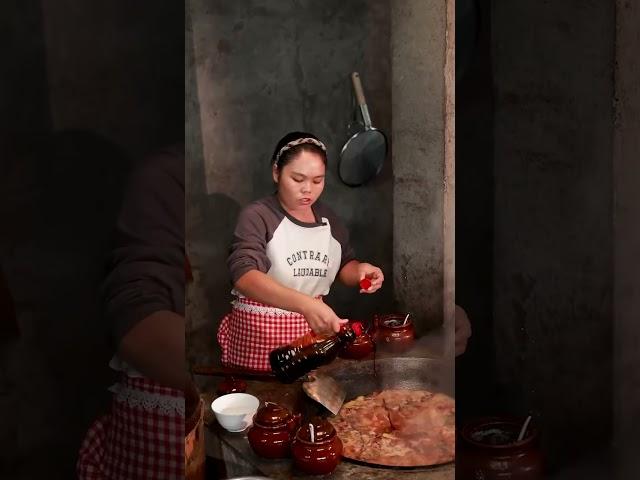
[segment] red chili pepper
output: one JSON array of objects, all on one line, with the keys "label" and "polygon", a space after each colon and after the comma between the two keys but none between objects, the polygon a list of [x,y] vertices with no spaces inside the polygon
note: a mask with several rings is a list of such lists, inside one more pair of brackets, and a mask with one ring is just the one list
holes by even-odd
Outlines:
[{"label": "red chili pepper", "polygon": [[368,290],[371,286],[371,281],[367,278],[362,278],[364,279],[360,280],[360,288],[364,290]]}]

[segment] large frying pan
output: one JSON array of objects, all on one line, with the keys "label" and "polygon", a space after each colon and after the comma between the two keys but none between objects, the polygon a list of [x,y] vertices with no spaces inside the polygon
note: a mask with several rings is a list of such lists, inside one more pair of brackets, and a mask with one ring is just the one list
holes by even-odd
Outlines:
[{"label": "large frying pan", "polygon": [[[374,364],[373,360],[336,362],[318,370],[330,375],[346,389],[346,396],[345,403],[361,395],[367,395],[379,390],[390,389],[426,390],[436,393],[444,393],[454,398],[455,384],[453,367],[450,363],[437,359],[409,357],[405,358],[389,358],[379,359],[375,361],[376,375],[373,374]],[[402,467],[382,465],[351,459],[350,462],[378,468],[408,470],[440,468],[438,465],[430,466]],[[306,414],[323,414],[319,409],[314,412],[307,410]],[[326,410],[322,409],[326,415]]]},{"label": "large frying pan", "polygon": [[407,357],[377,359],[375,363],[376,374],[374,377],[374,360],[336,362],[320,369],[323,373],[327,373],[340,382],[347,392],[346,402],[361,395],[365,395],[385,389],[407,389],[411,390],[424,389],[434,392],[441,392],[454,398],[454,376],[452,367],[449,363],[439,359]]}]

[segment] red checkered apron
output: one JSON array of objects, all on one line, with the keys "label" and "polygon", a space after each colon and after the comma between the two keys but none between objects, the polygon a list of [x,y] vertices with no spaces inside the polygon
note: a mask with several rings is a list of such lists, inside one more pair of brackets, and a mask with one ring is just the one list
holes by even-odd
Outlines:
[{"label": "red checkered apron", "polygon": [[222,361],[223,365],[236,366],[256,370],[267,371],[271,370],[268,358],[269,353],[275,348],[290,343],[297,338],[309,333],[311,329],[304,316],[298,313],[280,309],[245,298],[240,296],[233,304],[232,311],[223,318],[217,334],[217,338],[222,350]]},{"label": "red checkered apron", "polygon": [[[77,466],[77,472],[80,480],[169,480],[184,479],[184,424],[184,395],[182,391],[162,386],[146,378],[132,378],[125,375],[121,383],[116,386],[111,413],[94,422],[86,435],[80,450]],[[182,400],[182,411],[177,407]]]}]

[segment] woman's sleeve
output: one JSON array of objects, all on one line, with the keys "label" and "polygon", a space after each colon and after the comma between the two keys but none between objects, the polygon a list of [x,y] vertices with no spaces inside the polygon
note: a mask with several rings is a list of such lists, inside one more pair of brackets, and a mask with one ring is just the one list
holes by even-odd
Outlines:
[{"label": "woman's sleeve", "polygon": [[168,310],[184,315],[185,258],[184,253],[184,178],[179,178],[179,171],[185,171],[183,158],[156,157],[147,161],[132,174],[116,227],[115,247],[112,253],[109,271],[102,288],[104,315],[112,332],[116,346],[135,325],[148,316],[158,311]]},{"label": "woman's sleeve", "polygon": [[252,204],[241,211],[234,233],[227,263],[233,285],[246,273],[251,270],[256,270],[266,273],[271,268],[271,263],[267,256],[266,250],[267,244],[267,229],[264,217],[260,211],[260,206],[256,204]]}]

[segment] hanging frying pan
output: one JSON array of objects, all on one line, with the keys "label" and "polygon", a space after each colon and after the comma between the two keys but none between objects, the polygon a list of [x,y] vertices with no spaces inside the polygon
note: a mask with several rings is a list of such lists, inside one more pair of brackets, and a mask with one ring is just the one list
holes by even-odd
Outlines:
[{"label": "hanging frying pan", "polygon": [[342,182],[353,187],[364,185],[380,173],[388,150],[386,137],[381,131],[373,127],[367,106],[359,74],[355,71],[351,76],[357,102],[360,108],[364,123],[364,130],[353,135],[342,148],[338,166],[338,173]]}]

